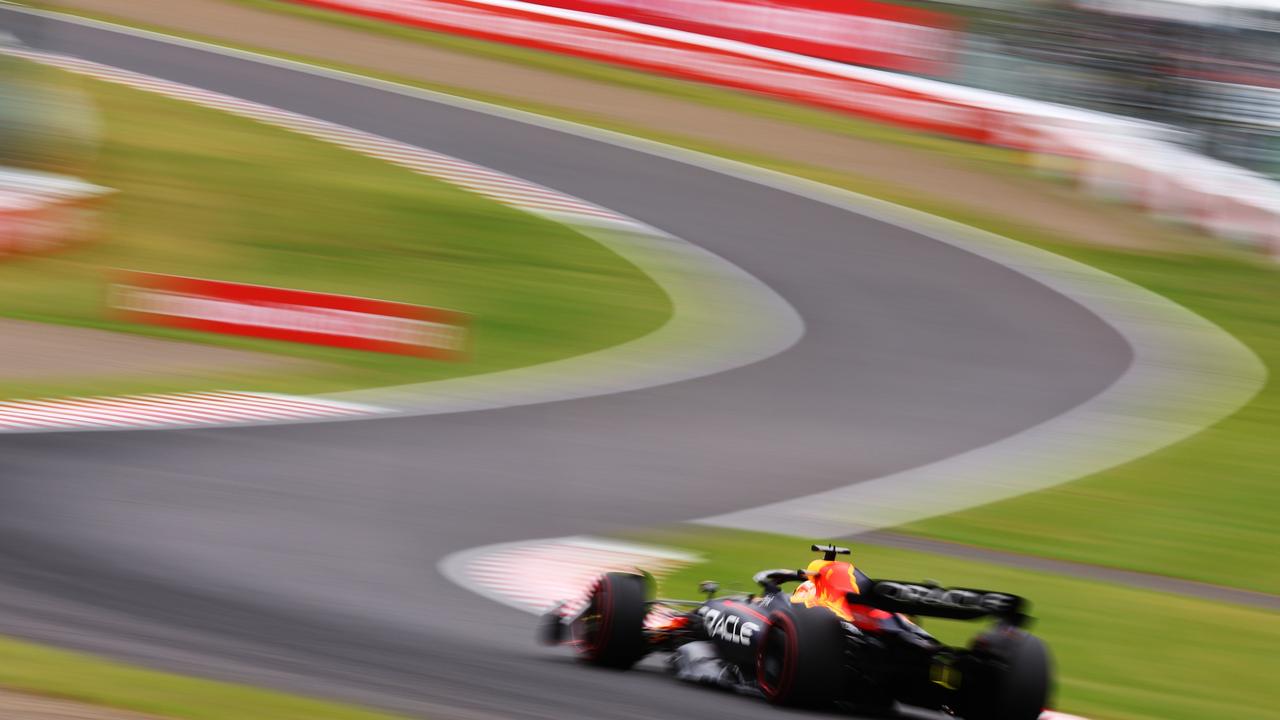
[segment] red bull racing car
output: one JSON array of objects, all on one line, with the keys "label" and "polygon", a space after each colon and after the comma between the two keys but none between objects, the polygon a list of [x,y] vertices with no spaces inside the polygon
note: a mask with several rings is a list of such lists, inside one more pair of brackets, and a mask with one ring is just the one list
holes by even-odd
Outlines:
[{"label": "red bull racing car", "polygon": [[[544,615],[543,640],[550,644],[571,644],[586,662],[624,670],[651,653],[667,654],[667,666],[678,679],[752,693],[780,705],[835,706],[862,713],[891,713],[897,703],[942,711],[970,720],[1037,720],[1047,703],[1052,683],[1049,653],[1043,642],[1026,631],[1025,600],[1015,595],[971,588],[944,588],[935,584],[870,579],[850,562],[836,560],[850,550],[830,545],[812,545],[823,557],[802,570],[764,570],[753,576],[761,592],[719,597],[716,583],[702,583],[705,600],[656,599],[652,596],[653,578],[645,574],[610,572],[597,580],[584,607],[572,613],[560,606]],[[995,618],[995,625],[977,635],[968,647],[952,647],[939,642],[916,623],[920,617],[959,619]],[[789,593],[782,588],[788,583],[799,584]]]}]

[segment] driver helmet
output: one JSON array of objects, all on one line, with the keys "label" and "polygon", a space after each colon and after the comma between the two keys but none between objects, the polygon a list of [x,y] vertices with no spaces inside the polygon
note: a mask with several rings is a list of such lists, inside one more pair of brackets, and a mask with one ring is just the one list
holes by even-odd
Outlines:
[{"label": "driver helmet", "polygon": [[798,585],[793,592],[790,599],[792,603],[801,604],[799,603],[809,604],[816,598],[817,588],[813,580],[821,570],[833,562],[821,559],[815,559],[806,566],[805,573],[808,579]]}]

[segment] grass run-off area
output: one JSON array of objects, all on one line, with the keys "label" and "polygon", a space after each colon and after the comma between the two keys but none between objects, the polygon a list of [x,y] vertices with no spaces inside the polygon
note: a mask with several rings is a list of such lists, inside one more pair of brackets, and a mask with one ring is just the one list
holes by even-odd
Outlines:
[{"label": "grass run-off area", "polygon": [[82,654],[52,649],[13,639],[0,638],[0,686],[33,695],[55,697],[177,720],[396,720],[396,716],[350,706],[232,684],[192,678],[118,664]]},{"label": "grass run-off area", "polygon": [[[1051,490],[913,525],[905,531],[974,544],[1270,592],[1280,592],[1280,531],[1273,519],[1280,516],[1280,493],[1274,492],[1275,468],[1280,466],[1280,385],[1271,380],[1254,401],[1235,416],[1182,443],[1129,464]],[[458,88],[444,88],[460,94],[648,138],[789,173],[947,217],[1077,259],[1151,289],[1221,325],[1255,351],[1270,369],[1280,367],[1280,269],[1263,258],[1197,237],[1176,226],[1152,226],[1177,252],[1136,251],[1067,242],[1062,236],[926,196],[916,189],[890,186],[870,178],[696,141],[643,127],[610,122],[551,107],[490,98]],[[1016,153],[922,135],[838,114],[554,54],[440,34],[272,0],[226,0],[393,37],[606,82],[814,128],[936,151],[953,160],[959,156],[992,172],[1019,175],[1051,192],[1061,191],[1023,169]],[[315,57],[302,60],[430,89],[441,88],[406,78],[368,72]],[[1132,212],[1098,202],[1096,212],[1121,215]]]},{"label": "grass run-off area", "polygon": [[[857,544],[854,540],[852,559],[871,577],[918,581],[931,578],[946,586],[977,587],[1022,595],[1032,601],[1033,631],[1048,641],[1056,660],[1058,680],[1055,708],[1097,720],[1201,720],[1205,718],[1280,718],[1271,683],[1274,649],[1280,641],[1280,616],[1264,611],[963,560],[925,553]],[[697,583],[709,579],[719,581],[727,591],[756,591],[749,578],[761,568],[803,567],[816,556],[807,550],[813,539],[717,530],[675,530],[642,536],[643,541],[684,548],[705,556],[706,562],[687,567],[659,580],[661,597],[697,598]],[[984,623],[925,619],[922,626],[945,642],[964,645]]]},{"label": "grass run-off area", "polygon": [[[96,242],[52,255],[0,262],[0,314],[13,318],[119,330],[275,353],[313,361],[284,372],[228,370],[197,375],[135,377],[121,371],[43,381],[0,381],[0,397],[190,389],[234,389],[312,392],[430,380],[535,364],[611,346],[655,329],[671,315],[667,296],[631,263],[569,228],[503,206],[432,179],[325,143],[230,115],[116,85],[61,76],[62,82],[79,82],[97,104],[103,122],[103,144],[87,178],[117,191],[105,207],[102,236]],[[106,315],[103,298],[109,271],[116,268],[193,276],[354,295],[455,309],[473,315],[473,358],[463,363],[121,324]]]}]

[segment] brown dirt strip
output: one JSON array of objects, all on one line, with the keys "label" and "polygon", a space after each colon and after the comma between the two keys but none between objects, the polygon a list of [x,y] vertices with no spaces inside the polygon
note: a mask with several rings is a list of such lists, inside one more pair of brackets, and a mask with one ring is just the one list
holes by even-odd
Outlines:
[{"label": "brown dirt strip", "polygon": [[323,366],[319,363],[271,354],[92,329],[71,327],[0,318],[0,377],[7,381],[33,381],[104,377],[126,378],[219,376],[230,372],[314,372]]},{"label": "brown dirt strip", "polygon": [[218,0],[50,0],[45,4],[94,13],[259,49],[324,60],[442,86],[453,87],[624,124],[704,144],[850,174],[872,182],[890,192],[969,209],[1080,242],[1138,249],[1174,249],[1169,230],[1135,212],[1084,198],[1069,188],[1012,174],[993,173],[978,162],[935,151],[861,139],[640,90],[430,46],[329,23]]},{"label": "brown dirt strip", "polygon": [[930,553],[1000,565],[1008,567],[1049,573],[1219,602],[1225,602],[1280,612],[1280,596],[1264,593],[1082,563],[1058,560],[937,540],[880,531],[856,536],[851,540],[857,543]]},{"label": "brown dirt strip", "polygon": [[9,720],[157,720],[155,716],[149,716],[74,702],[69,700],[24,694],[8,690],[0,689],[0,716]]}]

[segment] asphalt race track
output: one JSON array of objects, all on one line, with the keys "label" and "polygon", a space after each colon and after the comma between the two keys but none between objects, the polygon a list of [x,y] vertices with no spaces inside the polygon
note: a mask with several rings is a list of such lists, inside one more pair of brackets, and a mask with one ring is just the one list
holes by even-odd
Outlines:
[{"label": "asphalt race track", "polygon": [[718,253],[759,277],[800,311],[808,330],[797,346],[768,360],[710,377],[623,394],[500,410],[346,423],[204,430],[0,436],[0,631],[189,672],[365,702],[433,718],[699,718],[722,713],[747,718],[780,716],[760,702],[682,686],[656,674],[596,672],[533,644],[533,621],[447,582],[434,569],[439,557],[482,544],[680,521],[813,492],[906,469],[1002,438],[1067,410],[1106,388],[1130,363],[1131,352],[1119,335],[1085,309],[1018,274],[955,248],[818,202],[676,162],[518,122],[223,55],[0,11],[0,24],[30,44],[296,111],[461,157],[613,208]]}]

